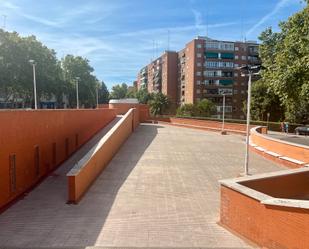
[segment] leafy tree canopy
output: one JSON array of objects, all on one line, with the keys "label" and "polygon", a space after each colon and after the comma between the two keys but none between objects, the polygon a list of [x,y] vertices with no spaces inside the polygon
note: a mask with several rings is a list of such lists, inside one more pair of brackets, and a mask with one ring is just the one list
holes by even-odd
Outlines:
[{"label": "leafy tree canopy", "polygon": [[309,6],[307,5],[303,10],[293,15],[285,22],[280,23],[281,32],[275,32],[270,28],[266,29],[260,36],[262,43],[260,47],[260,55],[263,65],[266,69],[262,73],[262,79],[273,94],[270,100],[266,100],[271,102],[275,95],[278,99],[279,103],[284,109],[286,118],[293,122],[305,122],[309,120],[309,27]]},{"label": "leafy tree canopy", "polygon": [[121,99],[126,98],[128,91],[128,85],[125,83],[121,83],[123,84],[118,84],[113,86],[112,89],[112,90],[110,94],[110,99]]}]

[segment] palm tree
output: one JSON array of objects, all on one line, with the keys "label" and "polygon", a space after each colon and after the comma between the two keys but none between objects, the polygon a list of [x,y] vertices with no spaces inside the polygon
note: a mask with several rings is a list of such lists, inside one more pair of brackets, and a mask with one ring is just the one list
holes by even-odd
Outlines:
[{"label": "palm tree", "polygon": [[153,93],[152,96],[151,100],[149,102],[150,110],[152,115],[156,116],[158,115],[162,115],[165,110],[169,107],[170,103],[168,96],[167,96],[162,93]]}]

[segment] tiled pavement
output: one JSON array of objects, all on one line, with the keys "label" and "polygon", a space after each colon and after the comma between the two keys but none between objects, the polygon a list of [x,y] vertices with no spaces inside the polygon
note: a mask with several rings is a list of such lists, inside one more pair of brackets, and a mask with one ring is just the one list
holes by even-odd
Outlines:
[{"label": "tiled pavement", "polygon": [[[242,170],[244,154],[244,136],[230,135],[223,136],[215,133],[162,125],[142,124],[128,140],[78,205],[66,205],[66,180],[65,175],[69,166],[59,168],[54,175],[48,178],[25,198],[0,215],[0,249],[6,246],[19,247],[76,247],[96,246],[141,247],[186,247],[251,248],[248,244],[217,224],[219,217],[219,190],[218,179],[236,177]],[[252,173],[278,170],[283,169],[257,155],[251,153],[251,161]]]}]

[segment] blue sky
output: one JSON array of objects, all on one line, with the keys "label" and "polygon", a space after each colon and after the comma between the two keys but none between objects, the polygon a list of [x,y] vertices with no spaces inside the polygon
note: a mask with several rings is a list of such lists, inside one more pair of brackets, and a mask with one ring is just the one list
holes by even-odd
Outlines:
[{"label": "blue sky", "polygon": [[66,54],[72,54],[87,57],[94,68],[98,78],[106,83],[109,88],[114,84],[124,82],[131,84],[136,77],[138,70],[145,65],[155,56],[159,56],[168,46],[168,29],[170,33],[170,50],[180,50],[188,42],[198,35],[208,35],[211,39],[240,40],[244,37],[248,40],[257,40],[258,35],[267,27],[272,26],[276,29],[279,21],[285,20],[291,15],[306,6],[299,0],[155,0],[65,0],[0,0],[0,16],[6,15],[6,29],[10,31],[14,30],[23,35],[34,34],[41,41],[49,47],[55,49],[59,58]]}]

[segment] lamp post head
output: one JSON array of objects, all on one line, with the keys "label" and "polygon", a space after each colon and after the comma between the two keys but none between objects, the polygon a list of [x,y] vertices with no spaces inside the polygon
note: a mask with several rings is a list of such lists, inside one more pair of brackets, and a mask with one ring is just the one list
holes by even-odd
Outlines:
[{"label": "lamp post head", "polygon": [[241,66],[236,69],[241,71],[241,75],[242,77],[247,76],[250,74],[251,75],[258,75],[260,74],[260,70],[266,68],[261,65],[262,64],[259,64],[255,65],[249,65]]},{"label": "lamp post head", "polygon": [[80,79],[80,77],[75,77],[75,78],[78,82]]},{"label": "lamp post head", "polygon": [[36,64],[35,60],[31,59],[30,58],[29,63],[32,65],[36,65]]}]

